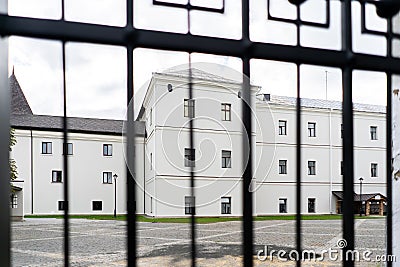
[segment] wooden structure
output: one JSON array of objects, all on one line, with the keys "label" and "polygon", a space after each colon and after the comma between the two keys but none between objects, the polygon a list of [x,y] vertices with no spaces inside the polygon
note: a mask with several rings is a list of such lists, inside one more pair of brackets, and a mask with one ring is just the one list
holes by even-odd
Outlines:
[{"label": "wooden structure", "polygon": [[[382,216],[386,214],[386,204],[387,204],[385,196],[379,193],[375,193],[361,194],[354,193],[354,205],[353,210],[354,214],[361,214],[366,216],[373,215],[378,215]],[[343,209],[343,191],[333,191],[332,193],[336,198],[336,213],[341,214]]]}]

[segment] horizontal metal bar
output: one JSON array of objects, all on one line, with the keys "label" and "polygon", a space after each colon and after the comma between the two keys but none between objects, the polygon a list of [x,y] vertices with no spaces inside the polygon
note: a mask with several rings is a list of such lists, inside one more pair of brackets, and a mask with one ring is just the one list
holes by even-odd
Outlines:
[{"label": "horizontal metal bar", "polygon": [[184,9],[190,10],[205,11],[203,12],[218,13],[223,14],[225,10],[225,0],[223,0],[221,8],[213,8],[200,6],[192,5],[189,0],[189,3],[187,4],[182,4],[169,2],[165,2],[157,0],[153,0],[153,5],[163,6],[168,7]]},{"label": "horizontal metal bar", "polygon": [[4,15],[0,15],[0,35],[13,35],[36,38],[114,45],[140,47],[157,49],[215,54],[236,57],[240,57],[246,54],[251,58],[274,60],[280,61],[342,68],[350,65],[355,69],[388,72],[400,75],[400,59],[381,56],[323,49],[254,42],[243,40],[236,40],[176,33],[162,32],[138,29],[132,29],[83,23],[16,17]]},{"label": "horizontal metal bar", "polygon": [[322,23],[303,20],[299,17],[296,19],[291,19],[273,16],[271,13],[270,6],[270,1],[272,0],[267,0],[267,16],[268,20],[273,21],[279,22],[288,23],[300,26],[309,26],[317,28],[321,28],[328,29],[330,26],[330,0],[326,0],[326,5],[325,10],[326,14],[326,18],[325,22]]}]

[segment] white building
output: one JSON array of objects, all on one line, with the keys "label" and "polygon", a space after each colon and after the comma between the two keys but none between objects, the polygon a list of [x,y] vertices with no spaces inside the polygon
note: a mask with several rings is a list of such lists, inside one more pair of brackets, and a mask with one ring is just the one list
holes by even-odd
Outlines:
[{"label": "white building", "polygon": [[[196,216],[238,216],[242,214],[241,200],[243,159],[240,84],[193,68],[194,101],[188,100],[188,86],[187,71],[168,73],[155,73],[148,87],[138,118],[137,124],[135,177],[138,185],[136,206],[138,213],[159,217],[186,216],[192,212],[193,201],[196,205]],[[117,187],[117,213],[125,213],[125,193],[126,181],[122,134],[122,121],[76,118],[70,118],[70,131],[68,148],[70,167],[70,213],[75,214],[99,213],[112,214],[114,207],[114,188],[112,175],[118,174]],[[295,126],[295,98],[256,94],[261,88],[251,86],[254,131],[252,132],[254,157],[254,215],[286,213],[295,213]],[[17,144],[14,148],[13,155],[17,162],[20,178],[12,183],[21,188],[24,196],[24,214],[53,214],[62,213],[62,165],[62,122],[60,117],[33,115],[14,75],[12,75],[13,103],[12,125],[16,130]],[[341,165],[341,103],[333,101],[302,99],[302,212],[307,213],[336,213],[341,210],[337,202],[341,197],[342,184]],[[358,178],[363,176],[362,198],[369,212],[373,213],[382,206],[385,193],[385,107],[379,106],[354,104],[355,133],[355,189],[358,194]],[[194,164],[196,193],[195,201],[190,196],[190,164]],[[189,121],[194,118],[194,151],[189,150]]]},{"label": "white building", "polygon": [[[95,213],[112,214],[114,210],[114,174],[118,174],[117,183],[117,213],[126,213],[126,166],[124,157],[122,137],[123,121],[80,118],[69,118],[69,139],[64,151],[63,146],[62,117],[39,115],[33,114],[13,72],[10,78],[10,86],[12,90],[12,105],[11,126],[16,129],[15,134],[17,142],[12,151],[10,157],[15,159],[18,167],[18,179],[11,183],[23,190],[17,192],[14,208],[19,209],[23,206],[24,214],[62,214],[64,209],[63,184],[64,179],[63,166],[63,152],[67,153],[69,160],[69,209],[71,214],[84,214]],[[142,124],[137,122],[138,136],[138,143],[143,142],[144,132],[140,129]],[[137,199],[138,212],[143,213],[141,197]],[[23,199],[17,196],[23,194]]]}]

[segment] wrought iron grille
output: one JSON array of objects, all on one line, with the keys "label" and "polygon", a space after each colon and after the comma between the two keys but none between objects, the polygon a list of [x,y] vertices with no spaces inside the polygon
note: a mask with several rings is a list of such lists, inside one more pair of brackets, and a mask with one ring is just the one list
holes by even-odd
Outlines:
[{"label": "wrought iron grille", "polygon": [[[189,32],[185,34],[139,29],[134,27],[134,0],[126,0],[126,27],[107,26],[68,21],[64,19],[64,1],[62,1],[62,18],[58,20],[40,19],[9,16],[7,10],[7,0],[0,0],[0,59],[0,166],[8,166],[9,153],[8,148],[8,140],[10,124],[10,97],[8,88],[7,45],[7,37],[11,35],[61,41],[64,76],[64,108],[63,133],[64,143],[68,143],[68,134],[66,110],[65,51],[65,42],[81,42],[97,44],[105,44],[125,47],[127,52],[127,84],[126,88],[127,104],[133,99],[134,92],[133,83],[133,49],[140,47],[153,49],[203,53],[237,57],[242,59],[243,74],[250,78],[250,59],[274,60],[295,63],[297,67],[297,96],[296,125],[301,125],[300,65],[305,64],[340,68],[342,72],[343,92],[343,189],[344,193],[343,208],[343,237],[348,243],[344,251],[354,249],[353,189],[354,185],[354,161],[352,91],[352,70],[383,71],[387,76],[387,127],[386,131],[387,193],[387,254],[392,254],[391,161],[392,156],[391,145],[391,100],[392,76],[400,73],[400,59],[393,57],[392,42],[400,38],[400,34],[393,32],[392,18],[400,10],[400,4],[393,0],[340,0],[341,10],[341,30],[342,46],[340,50],[313,48],[302,46],[300,40],[300,27],[305,26],[321,28],[329,28],[331,21],[331,0],[325,0],[326,18],[322,23],[306,21],[300,17],[301,5],[307,0],[287,0],[296,7],[296,19],[280,18],[271,14],[269,0],[267,14],[269,20],[282,22],[294,25],[297,31],[297,44],[293,46],[252,41],[250,37],[250,9],[249,0],[241,0],[241,17],[242,35],[239,40],[193,35],[190,30],[190,11],[212,12],[219,14],[225,14],[225,1],[222,1],[222,7],[214,8],[192,5],[189,0],[187,4],[179,4],[157,0],[153,0],[153,4],[172,8],[187,10]],[[253,266],[253,211],[252,194],[248,189],[253,178],[252,161],[252,146],[250,142],[248,152],[250,157],[243,174],[243,262],[244,266]],[[387,43],[387,49],[385,57],[354,52],[352,41],[352,2],[361,3],[361,17],[362,33],[384,37]],[[3,218],[0,222],[0,266],[10,266],[10,232],[9,211],[9,183],[5,177],[9,177],[9,169],[0,167],[0,209]],[[135,199],[135,185],[129,171],[127,171],[128,179],[128,266],[136,266],[136,242]],[[296,127],[296,250],[302,251],[301,234],[302,230],[300,213],[301,207],[301,134],[300,127]],[[375,5],[379,16],[387,20],[387,31],[370,30],[366,26],[365,5]],[[130,110],[128,120],[128,164],[134,160],[133,110]],[[69,267],[69,228],[68,209],[66,207],[64,221],[64,265]],[[242,118],[245,128],[243,136],[251,142],[251,115],[250,106],[243,104]],[[194,212],[192,213],[191,234],[192,267],[196,262],[196,237]],[[63,159],[65,174],[64,191],[65,201],[68,202],[68,157],[64,154]],[[245,102],[250,102],[249,81],[244,81],[242,98]],[[193,125],[190,123],[190,146],[193,150]],[[192,193],[194,195],[194,175],[192,167],[190,172]],[[354,261],[344,261],[343,266],[354,266]],[[190,78],[189,100],[193,98]],[[299,259],[297,266],[302,265]]]}]

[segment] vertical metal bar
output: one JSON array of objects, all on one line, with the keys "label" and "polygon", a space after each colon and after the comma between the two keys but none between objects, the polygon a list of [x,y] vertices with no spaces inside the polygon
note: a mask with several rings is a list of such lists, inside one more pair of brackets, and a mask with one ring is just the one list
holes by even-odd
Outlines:
[{"label": "vertical metal bar", "polygon": [[[196,229],[195,214],[196,210],[195,191],[194,168],[194,164],[190,164],[190,195],[193,202],[192,205],[194,206],[191,215],[191,266],[194,267],[196,266]],[[194,150],[194,134],[193,132],[194,124],[193,122],[194,118],[190,118],[189,123],[189,144],[191,153],[195,153]],[[193,92],[192,71],[191,58],[191,54],[189,54],[189,101],[194,101],[193,96]],[[190,13],[188,10],[188,14]]]},{"label": "vertical metal bar", "polygon": [[343,262],[343,266],[348,267],[354,267],[354,262],[351,257],[346,257],[348,251],[354,249],[354,218],[353,209],[354,201],[353,197],[354,177],[354,168],[353,163],[354,159],[353,150],[353,116],[352,93],[352,66],[350,65],[352,54],[352,32],[351,27],[352,23],[351,14],[351,0],[344,0],[342,3],[342,50],[348,53],[348,65],[344,66],[342,70],[343,94],[343,110],[342,114],[343,120],[343,162],[344,166],[343,185],[344,196],[343,203],[343,238],[347,241],[347,246],[343,248],[343,254],[344,258]]},{"label": "vertical metal bar", "polygon": [[[300,95],[301,97],[300,90],[300,66],[301,65],[297,64],[297,90],[296,113],[296,170],[296,248],[298,255],[302,255],[301,253],[302,249],[301,238],[301,168],[301,128],[302,130],[301,123],[301,100]],[[301,257],[299,256],[296,262],[296,266],[301,266]]]},{"label": "vertical metal bar", "polygon": [[[191,266],[194,267],[196,266],[196,223],[195,218],[196,208],[195,191],[195,187],[194,172],[195,164],[190,164],[190,192],[191,200],[193,201],[192,205],[194,206],[191,215],[191,229],[190,233],[191,237]],[[188,56],[189,70],[189,75],[188,79],[189,83],[189,96],[188,94],[189,101],[194,101],[193,94],[192,64],[191,54],[190,52]],[[193,133],[194,125],[194,115],[189,121],[189,144],[191,153],[195,153],[194,146],[194,131]],[[189,1],[187,12],[188,34],[191,34],[190,3],[190,0]],[[193,156],[195,160],[195,155],[191,155],[193,160]],[[194,109],[193,114],[196,114]],[[195,104],[194,107],[195,108]]]},{"label": "vertical metal bar", "polygon": [[[64,204],[64,266],[68,267],[70,264],[69,253],[70,255],[69,224],[69,209],[70,205],[69,200],[69,189],[68,160],[67,153],[63,153],[63,163],[64,179],[63,184]],[[63,79],[63,148],[66,152],[65,147],[68,142],[68,130],[67,107],[67,99],[66,76],[66,60],[65,41],[62,41],[62,57]],[[65,2],[66,1],[62,0],[62,16],[61,20],[65,20]]]},{"label": "vertical metal bar", "polygon": [[134,115],[133,103],[134,99],[133,94],[133,48],[128,45],[127,52],[127,103],[128,107],[127,130],[127,159],[129,168],[126,169],[127,175],[127,192],[128,226],[128,266],[136,267],[136,250],[137,246],[136,241],[136,213],[135,209],[136,189],[136,185],[133,177],[135,162],[135,146],[134,148],[135,140]]},{"label": "vertical metal bar", "polygon": [[[65,204],[64,208],[64,264],[66,267],[69,266],[69,255],[70,251],[69,232],[69,205],[70,207],[69,198],[69,191],[68,186],[69,182],[68,169],[68,159],[66,151],[63,155],[63,168],[64,172],[63,191]],[[66,85],[66,75],[65,70],[66,72],[65,55],[65,41],[62,44],[62,54],[63,76],[63,147],[64,151],[68,142],[68,129],[67,108]]]},{"label": "vertical metal bar", "polygon": [[[301,107],[300,76],[300,64],[296,63],[297,73],[297,85],[296,113],[296,167],[296,249],[299,256],[296,261],[296,266],[299,267],[301,266],[302,245],[301,242],[301,205],[302,204],[301,199],[301,156]],[[300,39],[300,3],[296,7],[297,19],[296,23],[297,37],[297,46],[301,46]]]},{"label": "vertical metal bar", "polygon": [[[128,267],[134,267],[137,265],[137,257],[136,252],[137,248],[136,231],[136,209],[135,205],[136,195],[136,185],[133,176],[135,165],[135,145],[134,110],[133,64],[133,51],[134,47],[128,44],[127,49],[127,114],[128,112],[127,121],[127,130],[126,134],[127,144],[127,166],[126,170],[127,178],[127,204],[128,222],[127,229],[128,235],[127,239],[128,261]],[[126,28],[132,31],[133,25],[133,0],[127,0],[127,8],[126,12],[127,16],[127,23]]]},{"label": "vertical metal bar", "polygon": [[[252,123],[251,106],[252,104],[250,86],[250,58],[247,52],[242,57],[243,70],[242,107],[242,118],[244,126],[243,141],[243,156],[244,170],[242,178],[242,188],[243,228],[243,262],[245,267],[253,267],[253,210],[252,187],[251,189],[253,174],[252,168],[253,162],[253,150],[252,146],[253,142],[252,137]],[[249,31],[249,0],[242,0],[242,40],[246,43],[250,44]],[[247,157],[247,162],[244,161]]]},{"label": "vertical metal bar", "polygon": [[[386,252],[388,256],[392,254],[392,237],[393,233],[392,228],[392,73],[387,72],[387,96],[386,119],[386,188],[387,200],[386,221],[387,229],[386,236]],[[390,36],[387,41],[387,57],[390,58],[392,57],[392,35],[393,31],[392,27],[392,17],[387,20],[387,31]],[[388,261],[386,266],[391,267],[392,266],[392,262]]]},{"label": "vertical metal bar", "polygon": [[134,10],[133,4],[133,0],[127,0],[127,6],[126,4],[127,11],[126,9],[127,14],[126,12],[127,18],[127,25],[125,26],[132,28],[133,26],[133,8]]},{"label": "vertical metal bar", "polygon": [[[0,221],[0,266],[4,266],[6,267],[11,266],[11,258],[10,247],[11,243],[10,220],[10,179],[9,156],[10,124],[10,92],[8,74],[8,37],[0,38],[0,56],[1,60],[0,65],[0,139],[0,166],[2,166],[0,169],[0,194],[0,213],[2,217]],[[8,0],[0,0],[0,12],[7,14],[8,10],[7,6]]]},{"label": "vertical metal bar", "polygon": [[[352,72],[351,68],[347,67],[342,70],[343,82],[343,124],[344,128],[343,143],[343,168],[344,166],[343,185],[344,196],[343,203],[343,238],[347,241],[347,246],[343,250],[345,256],[346,252],[354,249],[354,219],[353,208],[354,204],[353,193],[354,182],[353,161],[354,160],[353,153],[353,121],[352,98]],[[354,266],[354,262],[350,259],[345,259],[344,264],[347,267]]]},{"label": "vertical metal bar", "polygon": [[[253,151],[252,146],[252,130],[251,103],[250,82],[249,78],[250,72],[250,67],[249,58],[243,56],[243,73],[245,77],[243,79],[242,108],[242,115],[244,127],[243,140],[243,155],[244,170],[242,178],[243,182],[242,194],[243,222],[243,246],[244,266],[249,267],[253,267],[253,217],[252,219],[253,210],[252,187],[251,189],[252,181],[252,155]],[[244,162],[246,158],[248,162]]]},{"label": "vertical metal bar", "polygon": [[[392,255],[392,237],[393,233],[392,228],[392,142],[392,120],[391,122],[392,116],[392,75],[388,73],[387,78],[387,95],[386,128],[386,174],[387,182],[386,180],[387,186],[387,201],[386,220],[387,228],[386,236],[387,238],[386,243],[387,251],[386,249],[387,255]],[[392,262],[390,261],[386,263],[388,267],[392,267]]]}]

